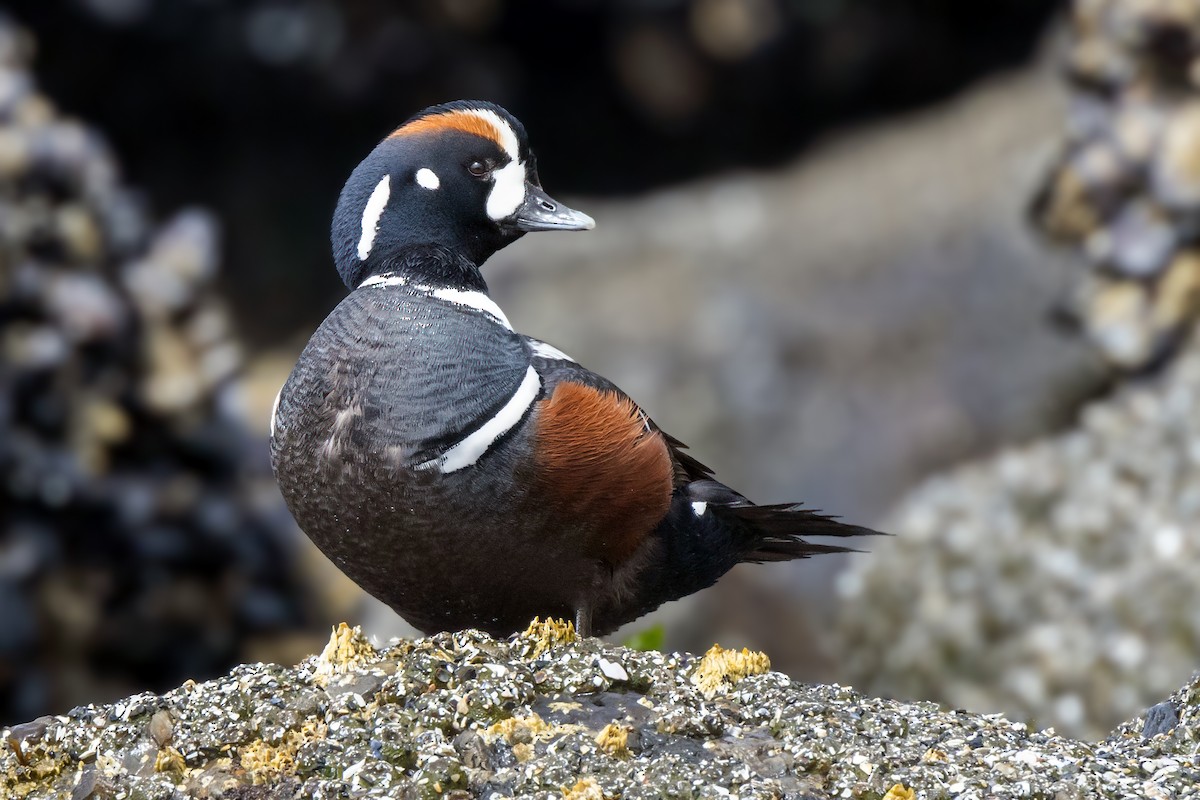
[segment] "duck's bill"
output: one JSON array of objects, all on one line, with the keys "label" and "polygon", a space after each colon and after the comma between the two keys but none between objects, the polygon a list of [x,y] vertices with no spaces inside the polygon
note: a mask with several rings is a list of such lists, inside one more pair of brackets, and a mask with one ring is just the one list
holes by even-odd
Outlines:
[{"label": "duck's bill", "polygon": [[559,230],[589,230],[595,227],[595,220],[587,214],[570,208],[551,198],[539,187],[527,183],[525,200],[512,219],[513,226],[524,232]]}]

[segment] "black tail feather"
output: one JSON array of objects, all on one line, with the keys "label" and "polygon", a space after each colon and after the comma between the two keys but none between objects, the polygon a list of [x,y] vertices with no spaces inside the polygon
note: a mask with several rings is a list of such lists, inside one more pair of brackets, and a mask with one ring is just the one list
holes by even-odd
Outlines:
[{"label": "black tail feather", "polygon": [[836,517],[824,515],[796,504],[756,505],[747,503],[717,508],[719,512],[728,513],[744,524],[740,526],[743,538],[741,560],[748,562],[767,562],[793,560],[828,553],[861,552],[859,549],[842,545],[809,542],[805,537],[852,537],[886,535],[872,529],[840,522]]},{"label": "black tail feather", "polygon": [[738,563],[787,561],[827,553],[858,552],[842,544],[809,542],[804,536],[843,537],[883,535],[869,528],[846,524],[796,504],[754,505],[742,495],[709,477],[685,483],[673,498],[671,510],[653,534],[659,549],[640,572],[634,593],[622,597],[620,618],[606,618],[609,608],[594,609],[593,625],[602,620],[601,628],[614,627],[666,603],[710,586]]}]

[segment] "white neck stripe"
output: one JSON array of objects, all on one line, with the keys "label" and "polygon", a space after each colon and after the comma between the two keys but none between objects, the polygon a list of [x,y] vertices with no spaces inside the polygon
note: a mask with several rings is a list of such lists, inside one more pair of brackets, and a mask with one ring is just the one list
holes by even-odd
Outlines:
[{"label": "white neck stripe", "polygon": [[377,286],[406,286],[410,285],[409,281],[403,277],[390,273],[385,273],[374,275],[366,279],[360,284],[358,288],[367,288]]},{"label": "white neck stripe", "polygon": [[510,331],[513,329],[506,316],[497,304],[484,293],[476,291],[466,291],[449,288],[440,288],[431,290],[431,294],[435,297],[458,305],[470,307],[488,314]]},{"label": "white neck stripe", "polygon": [[447,450],[438,458],[425,462],[416,468],[421,469],[437,469],[445,475],[475,464],[499,438],[508,432],[519,422],[535,400],[541,388],[541,380],[535,369],[530,365],[522,382],[509,400],[499,412],[480,427]]},{"label": "white neck stripe", "polygon": [[357,255],[360,260],[366,260],[370,253],[378,230],[380,219],[385,208],[390,195],[390,175],[385,174],[373,190],[364,208],[361,224],[361,234],[357,249]]},{"label": "white neck stripe", "polygon": [[415,290],[453,304],[468,307],[485,313],[509,330],[513,329],[505,314],[493,300],[482,292],[471,290],[463,290],[446,287],[437,288],[409,282],[405,277],[392,274],[381,274],[365,279],[358,288],[390,286],[408,286]]}]

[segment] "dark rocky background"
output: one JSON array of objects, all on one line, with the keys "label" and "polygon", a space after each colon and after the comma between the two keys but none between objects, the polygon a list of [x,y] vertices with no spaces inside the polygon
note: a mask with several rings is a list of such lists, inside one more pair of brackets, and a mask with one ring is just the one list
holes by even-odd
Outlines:
[{"label": "dark rocky background", "polygon": [[[264,472],[269,403],[310,330],[344,293],[328,261],[328,215],[346,174],[378,138],[423,105],[460,96],[501,101],[530,127],[546,187],[598,217],[594,234],[530,238],[502,253],[485,273],[516,326],[548,339],[623,386],[730,482],[760,502],[797,499],[870,525],[913,483],[938,467],[1062,426],[1109,375],[1087,348],[1049,323],[1071,275],[1069,259],[1048,252],[1027,224],[1028,204],[1062,134],[1062,82],[1042,54],[1056,4],[1040,2],[697,0],[519,3],[500,0],[430,0],[414,4],[120,0],[14,1],[5,7],[31,37],[13,34],[1,87],[18,99],[0,114],[0,234],[1,423],[0,612],[15,622],[0,639],[0,722],[211,676],[237,660],[293,661],[318,646],[330,621],[365,615],[373,635],[404,630],[335,574],[292,529]],[[833,563],[738,570],[714,590],[663,611],[669,647],[702,651],[713,641],[767,648],[777,666],[802,678],[839,678],[843,656],[822,646]],[[45,495],[71,474],[78,492]],[[104,325],[77,325],[81,307]]]},{"label": "dark rocky background", "polygon": [[[504,104],[532,130],[545,182],[558,193],[627,195],[725,169],[777,166],[838,125],[874,119],[944,99],[990,73],[1028,60],[1057,4],[1040,0],[1004,0],[975,7],[950,0],[637,0],[615,3],[567,0],[528,4],[503,0],[428,0],[410,3],[255,0],[10,0],[4,5],[39,38],[39,79],[63,109],[95,123],[116,146],[129,177],[163,209],[198,203],[217,210],[225,227],[229,261],[223,275],[246,335],[258,342],[277,342],[310,325],[342,290],[327,262],[328,217],[344,178],[375,142],[410,114],[426,105],[460,97],[484,97]],[[260,298],[285,286],[290,302],[263,304]]]}]

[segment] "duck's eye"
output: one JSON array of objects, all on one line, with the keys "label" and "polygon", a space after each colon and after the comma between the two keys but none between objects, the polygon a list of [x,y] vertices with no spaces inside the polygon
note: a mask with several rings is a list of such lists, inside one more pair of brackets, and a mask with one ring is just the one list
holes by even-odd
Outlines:
[{"label": "duck's eye", "polygon": [[469,173],[473,176],[478,177],[484,177],[492,171],[493,167],[491,160],[482,161],[476,160],[469,164],[467,168]]}]

